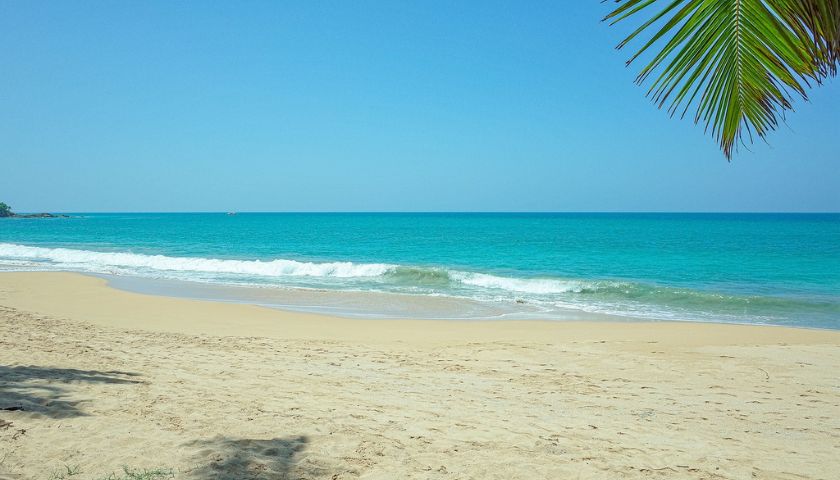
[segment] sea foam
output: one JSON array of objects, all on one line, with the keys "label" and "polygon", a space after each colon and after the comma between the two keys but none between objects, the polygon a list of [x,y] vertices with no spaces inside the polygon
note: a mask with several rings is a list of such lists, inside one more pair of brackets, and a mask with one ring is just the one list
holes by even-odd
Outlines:
[{"label": "sea foam", "polygon": [[268,278],[299,277],[374,280],[384,283],[391,283],[430,289],[468,288],[528,294],[544,295],[587,292],[596,287],[595,283],[558,279],[530,278],[514,278],[433,267],[406,266],[382,263],[326,262],[304,262],[286,259],[258,260],[246,260],[150,255],[125,252],[107,252],[62,248],[48,248],[6,243],[0,243],[0,259],[4,261],[25,262],[29,267],[40,264],[44,267],[105,273],[148,275],[156,273],[165,277],[167,272],[193,273],[200,274],[217,274]]},{"label": "sea foam", "polygon": [[161,271],[217,273],[272,277],[293,276],[333,277],[344,278],[381,276],[393,267],[385,264],[358,264],[350,262],[335,262],[315,263],[281,259],[266,261],[221,259],[194,257],[175,257],[160,255],[149,255],[119,252],[102,252],[61,248],[45,248],[3,243],[0,247],[0,257],[11,259],[48,261],[61,265],[78,266],[86,266],[90,269],[114,267],[147,269]]},{"label": "sea foam", "polygon": [[591,283],[567,280],[531,278],[526,279],[520,278],[511,278],[479,273],[450,271],[450,277],[463,284],[485,288],[524,293],[539,294],[581,293],[590,290],[595,286]]}]

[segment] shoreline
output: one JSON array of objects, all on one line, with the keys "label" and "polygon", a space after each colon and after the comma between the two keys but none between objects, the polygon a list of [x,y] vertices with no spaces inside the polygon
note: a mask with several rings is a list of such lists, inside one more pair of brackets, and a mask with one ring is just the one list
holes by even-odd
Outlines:
[{"label": "shoreline", "polygon": [[149,285],[169,283],[191,285],[197,291],[203,289],[218,292],[229,290],[272,292],[281,291],[290,298],[306,294],[313,297],[328,296],[365,296],[385,298],[412,298],[416,300],[435,302],[446,300],[455,303],[476,301],[463,297],[429,297],[425,295],[413,295],[395,292],[351,290],[330,290],[314,288],[294,287],[279,289],[267,286],[214,284],[187,280],[157,279],[135,276],[67,271],[56,272],[82,275],[88,277],[104,279],[108,287],[125,292],[160,297],[242,305],[250,305],[290,313],[303,313],[352,320],[371,320],[394,321],[415,320],[419,321],[492,322],[519,322],[526,321],[566,323],[570,322],[627,323],[636,324],[655,323],[732,325],[785,328],[836,332],[840,332],[840,325],[837,328],[728,320],[668,319],[653,317],[634,316],[630,314],[604,313],[567,308],[563,317],[549,317],[536,313],[528,315],[518,312],[505,313],[488,316],[460,317],[426,316],[407,314],[397,316],[385,314],[330,312],[324,310],[332,307],[317,305],[273,304],[239,298],[232,295],[227,298],[210,297],[184,293],[190,286],[176,294],[167,294],[162,287],[137,286],[145,283]]},{"label": "shoreline", "polygon": [[[777,339],[812,342],[824,337],[840,343],[840,331],[836,330],[785,326],[685,321],[626,320],[610,321],[607,315],[598,320],[493,320],[353,318],[281,309],[245,303],[236,303],[144,294],[111,287],[104,277],[67,272],[0,272],[0,304],[28,312],[88,322],[104,326],[188,334],[233,335],[342,340],[413,341],[445,342],[452,338],[487,340],[538,340],[547,335],[562,335],[566,338],[598,335],[614,339],[633,339],[662,336],[680,344],[701,344],[705,341],[721,342],[728,337],[730,342],[745,341],[751,336],[758,341],[771,342]],[[148,317],[160,313],[176,318],[177,322]],[[245,319],[232,323],[226,320],[231,318]],[[676,337],[691,334],[691,339]]]},{"label": "shoreline", "polygon": [[[286,287],[224,284],[191,280],[162,279],[128,275],[119,275],[66,271],[64,273],[76,273],[106,280],[109,287],[126,292],[183,299],[258,306],[280,311],[304,313],[349,319],[374,320],[487,321],[524,320],[547,321],[562,320],[562,318],[540,318],[540,314],[506,311],[499,307],[490,307],[483,302],[471,298],[455,296],[438,296],[367,290],[331,290],[323,288],[295,286]],[[626,317],[567,309],[565,317],[579,317],[596,320],[621,320]],[[445,316],[428,312],[447,312],[472,308],[471,316]],[[383,304],[388,304],[392,314],[381,312]],[[165,290],[170,286],[178,293],[170,293]],[[394,304],[399,304],[401,309],[394,308]],[[300,302],[302,296],[309,301]]]}]

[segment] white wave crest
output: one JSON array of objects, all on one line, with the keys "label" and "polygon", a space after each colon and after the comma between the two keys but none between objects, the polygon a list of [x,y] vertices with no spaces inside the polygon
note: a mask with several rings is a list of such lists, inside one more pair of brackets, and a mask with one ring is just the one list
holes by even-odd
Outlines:
[{"label": "white wave crest", "polygon": [[61,248],[46,248],[4,243],[0,243],[0,256],[8,259],[50,261],[62,266],[73,267],[83,266],[87,270],[108,270],[117,267],[179,272],[195,272],[235,274],[270,277],[297,276],[350,278],[355,277],[373,277],[382,275],[394,267],[386,264],[357,264],[350,262],[335,262],[315,263],[281,259],[268,261],[252,260],[233,260],[206,258],[176,257],[113,252],[101,252]]},{"label": "white wave crest", "polygon": [[463,272],[450,272],[450,278],[463,284],[485,288],[502,290],[521,293],[540,294],[580,293],[592,287],[592,284],[584,282],[555,279],[541,279],[537,278],[525,279],[502,277],[487,274]]},{"label": "white wave crest", "polygon": [[502,299],[522,296],[549,297],[565,294],[589,292],[609,285],[603,282],[591,282],[557,278],[512,278],[483,273],[443,269],[436,267],[402,267],[398,265],[378,263],[327,262],[321,263],[296,261],[285,259],[265,260],[243,260],[137,254],[125,252],[104,252],[65,248],[48,248],[6,243],[0,243],[0,270],[68,270],[121,275],[134,275],[226,283],[244,281],[256,277],[267,279],[288,279],[279,283],[290,285],[305,283],[308,287],[323,278],[325,288],[342,287],[328,279],[347,279],[348,284],[355,284],[353,278],[363,282],[374,280],[363,288],[405,291],[413,288],[428,293],[451,293],[459,291],[478,298],[490,297]]}]

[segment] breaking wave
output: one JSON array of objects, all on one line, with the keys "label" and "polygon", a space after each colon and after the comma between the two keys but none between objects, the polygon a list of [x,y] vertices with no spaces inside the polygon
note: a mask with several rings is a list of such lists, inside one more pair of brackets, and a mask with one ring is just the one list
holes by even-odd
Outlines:
[{"label": "breaking wave", "polygon": [[38,265],[55,269],[62,268],[104,273],[130,273],[141,274],[155,273],[165,277],[167,272],[234,275],[245,277],[260,277],[264,279],[298,277],[373,280],[399,285],[429,289],[446,289],[452,287],[466,287],[526,294],[539,294],[584,293],[598,288],[598,283],[556,279],[530,278],[513,278],[433,267],[417,267],[380,263],[329,262],[304,262],[286,259],[258,260],[243,260],[153,255],[119,252],[104,252],[63,248],[47,248],[5,243],[0,243],[0,258],[7,264],[11,262],[22,262],[29,266]]},{"label": "breaking wave", "polygon": [[333,262],[317,263],[280,259],[267,261],[255,260],[238,260],[192,257],[176,257],[116,252],[104,252],[59,248],[49,248],[35,247],[13,244],[0,244],[0,257],[12,259],[48,261],[60,265],[84,265],[93,270],[99,267],[106,270],[111,267],[132,268],[169,272],[190,272],[236,274],[268,277],[301,276],[346,278],[355,277],[369,277],[383,275],[392,267],[385,264],[357,264],[350,262]]}]

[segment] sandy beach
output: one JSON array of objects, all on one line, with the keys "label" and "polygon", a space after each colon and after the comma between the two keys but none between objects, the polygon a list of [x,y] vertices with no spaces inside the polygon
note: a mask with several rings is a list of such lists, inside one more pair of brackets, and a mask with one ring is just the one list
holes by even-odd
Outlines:
[{"label": "sandy beach", "polygon": [[770,327],[685,323],[388,321],[346,319],[237,305],[141,295],[109,288],[103,279],[68,273],[1,273],[0,284],[0,478],[79,479],[122,478],[129,472],[156,471],[167,475],[149,478],[224,479],[563,478],[834,479],[840,466],[840,332]]}]

